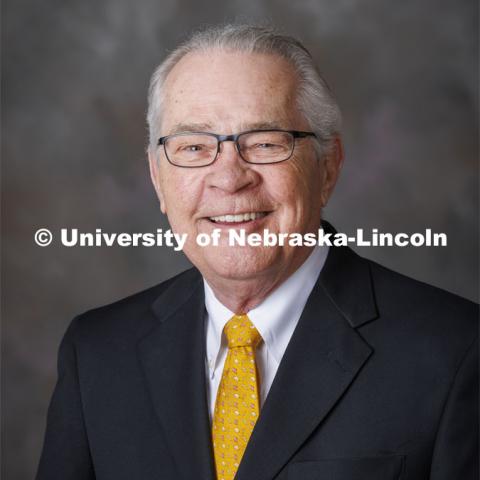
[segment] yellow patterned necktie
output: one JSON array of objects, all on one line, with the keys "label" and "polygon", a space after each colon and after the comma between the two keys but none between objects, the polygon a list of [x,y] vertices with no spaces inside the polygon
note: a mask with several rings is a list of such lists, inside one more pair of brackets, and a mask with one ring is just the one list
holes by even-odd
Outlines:
[{"label": "yellow patterned necktie", "polygon": [[225,325],[224,330],[228,343],[228,351],[216,399],[213,421],[212,434],[214,452],[217,476],[217,480],[233,480],[256,422],[259,415],[259,398],[258,375],[255,360],[255,349],[262,340],[261,336],[246,314],[233,316]]}]

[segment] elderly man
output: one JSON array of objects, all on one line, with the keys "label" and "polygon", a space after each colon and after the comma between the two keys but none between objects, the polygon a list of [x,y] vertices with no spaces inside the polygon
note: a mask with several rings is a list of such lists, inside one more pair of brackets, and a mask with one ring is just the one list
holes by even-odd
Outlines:
[{"label": "elderly man", "polygon": [[[196,33],[161,64],[152,77],[148,118],[150,130],[149,160],[151,175],[161,205],[174,232],[188,234],[184,252],[196,267],[144,292],[76,317],[70,326],[59,350],[59,379],[50,405],[45,443],[37,480],[135,479],[302,480],[399,480],[472,480],[477,478],[477,310],[473,303],[395,273],[356,255],[346,247],[267,246],[231,245],[225,240],[229,231],[315,234],[321,225],[321,215],[335,185],[342,162],[338,107],[304,47],[296,40],[253,26],[225,26]],[[211,235],[216,228],[221,233],[219,245],[200,246],[195,240],[199,233]]]}]

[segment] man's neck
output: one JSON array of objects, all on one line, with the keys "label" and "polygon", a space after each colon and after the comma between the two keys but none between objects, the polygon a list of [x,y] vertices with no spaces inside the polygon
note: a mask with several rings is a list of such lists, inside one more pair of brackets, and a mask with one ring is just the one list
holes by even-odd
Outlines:
[{"label": "man's neck", "polygon": [[216,298],[226,307],[231,311],[238,314],[242,313],[246,313],[262,303],[265,298],[277,288],[299,268],[305,261],[311,253],[312,249],[305,249],[299,257],[291,264],[290,268],[268,273],[265,275],[259,275],[253,278],[243,279],[219,278],[215,276],[203,275],[214,293]]}]

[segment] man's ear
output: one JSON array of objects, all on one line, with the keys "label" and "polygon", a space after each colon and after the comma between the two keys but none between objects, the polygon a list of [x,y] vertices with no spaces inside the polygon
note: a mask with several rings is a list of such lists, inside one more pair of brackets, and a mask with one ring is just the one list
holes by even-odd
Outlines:
[{"label": "man's ear", "polygon": [[344,154],[343,146],[340,137],[337,136],[333,141],[328,152],[324,155],[323,170],[322,174],[323,178],[321,194],[322,207],[326,206],[333,191],[343,164]]},{"label": "man's ear", "polygon": [[159,168],[158,159],[156,154],[149,146],[148,151],[148,155],[149,165],[151,180],[155,189],[158,198],[160,203],[160,209],[162,213],[166,214],[166,206],[161,184]]}]

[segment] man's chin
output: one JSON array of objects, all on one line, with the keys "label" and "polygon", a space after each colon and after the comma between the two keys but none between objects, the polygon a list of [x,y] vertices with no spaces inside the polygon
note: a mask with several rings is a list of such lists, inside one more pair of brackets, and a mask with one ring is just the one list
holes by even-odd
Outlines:
[{"label": "man's chin", "polygon": [[253,279],[268,273],[274,264],[278,263],[278,257],[279,253],[278,248],[272,247],[257,247],[221,246],[216,247],[206,247],[201,262],[192,261],[206,278],[213,276],[218,279],[233,280],[239,281]]}]

